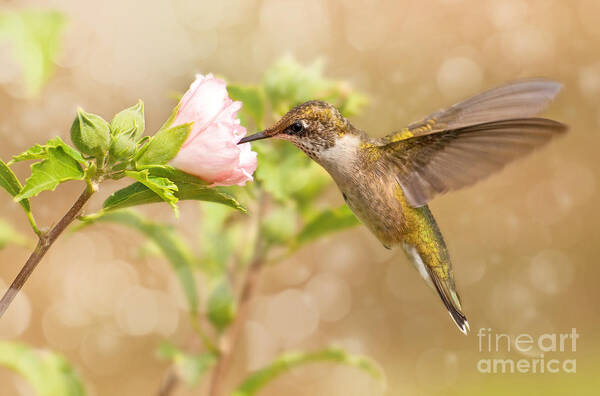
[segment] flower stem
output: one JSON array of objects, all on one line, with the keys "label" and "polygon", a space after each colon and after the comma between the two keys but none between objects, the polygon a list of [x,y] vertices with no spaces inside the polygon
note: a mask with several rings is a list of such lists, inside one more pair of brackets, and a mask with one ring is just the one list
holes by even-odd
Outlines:
[{"label": "flower stem", "polygon": [[177,375],[173,366],[172,365],[169,369],[168,373],[161,385],[157,394],[157,396],[168,396],[174,391],[177,386],[179,381]]},{"label": "flower stem", "polygon": [[[54,227],[52,227],[49,231],[45,232],[38,230],[36,232],[39,238],[36,247],[0,301],[0,318],[1,318],[38,264],[58,237],[78,215],[83,207],[98,188],[93,184],[88,184],[85,189],[73,205]],[[32,225],[36,224],[33,221]],[[37,225],[34,229],[36,231]]]},{"label": "flower stem", "polygon": [[203,329],[197,314],[191,314],[190,319],[192,327],[196,333],[200,338],[203,344],[207,350],[216,355],[220,352],[218,350],[213,342],[205,332]]}]

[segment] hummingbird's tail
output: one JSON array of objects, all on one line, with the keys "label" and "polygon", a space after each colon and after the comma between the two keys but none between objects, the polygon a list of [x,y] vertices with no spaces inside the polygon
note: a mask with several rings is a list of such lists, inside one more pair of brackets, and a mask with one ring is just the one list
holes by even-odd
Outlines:
[{"label": "hummingbird's tail", "polygon": [[[456,290],[451,267],[446,249],[442,239],[438,251],[421,252],[417,247],[408,243],[403,243],[404,250],[411,260],[411,261],[429,286],[437,292],[453,320],[461,332],[466,335],[470,328],[465,314],[462,309],[460,298]],[[440,263],[440,259],[449,261]]]},{"label": "hummingbird's tail", "polygon": [[417,208],[405,209],[405,215],[412,225],[411,230],[404,236],[402,245],[405,252],[428,285],[438,293],[453,320],[461,332],[467,334],[469,327],[466,317],[462,309],[460,298],[456,290],[451,261],[444,240],[435,220],[427,205]]}]

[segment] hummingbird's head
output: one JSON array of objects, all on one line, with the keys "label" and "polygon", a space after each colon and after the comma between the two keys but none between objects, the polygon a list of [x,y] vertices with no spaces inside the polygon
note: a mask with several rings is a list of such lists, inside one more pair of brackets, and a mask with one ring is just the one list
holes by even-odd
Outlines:
[{"label": "hummingbird's head", "polygon": [[290,141],[312,158],[317,160],[323,151],[335,145],[337,139],[352,131],[351,125],[334,106],[322,101],[309,101],[295,107],[287,113],[273,126],[261,132],[242,138],[239,144],[272,137]]}]

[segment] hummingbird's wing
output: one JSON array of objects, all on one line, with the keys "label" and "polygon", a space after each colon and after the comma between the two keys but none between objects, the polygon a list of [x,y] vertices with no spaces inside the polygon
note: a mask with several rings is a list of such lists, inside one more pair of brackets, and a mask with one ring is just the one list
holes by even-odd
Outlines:
[{"label": "hummingbird's wing", "polygon": [[567,127],[559,122],[540,118],[524,118],[522,119],[497,121],[415,137],[389,144],[382,148],[390,160],[396,167],[397,177],[410,205],[414,207],[424,206],[435,195],[470,185],[501,169],[510,162],[545,144],[552,138],[566,131]]},{"label": "hummingbird's wing", "polygon": [[384,137],[384,142],[392,142],[408,138],[447,130],[460,128],[481,123],[511,119],[532,117],[540,113],[559,92],[562,87],[561,83],[544,79],[528,79],[510,83],[484,92],[456,104],[448,108],[437,111],[429,115],[422,120],[410,124],[407,128]]},{"label": "hummingbird's wing", "polygon": [[504,86],[481,94],[435,114],[411,129],[386,137],[379,148],[396,168],[397,177],[411,206],[418,207],[425,205],[435,195],[470,185],[501,169],[510,162],[521,157],[546,143],[552,138],[566,131],[566,125],[551,120],[539,118],[528,118],[540,111],[560,89],[559,83],[542,80],[530,80]]}]

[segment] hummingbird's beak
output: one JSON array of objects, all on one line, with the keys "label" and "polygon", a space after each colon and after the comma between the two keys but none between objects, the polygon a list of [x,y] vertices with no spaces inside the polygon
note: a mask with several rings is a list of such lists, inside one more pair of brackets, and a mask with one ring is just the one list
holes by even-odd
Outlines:
[{"label": "hummingbird's beak", "polygon": [[270,137],[269,135],[265,134],[265,131],[264,131],[259,132],[245,137],[241,139],[237,144],[241,144],[253,141],[258,140],[264,139]]}]

